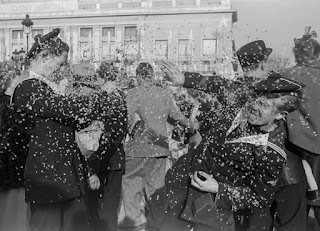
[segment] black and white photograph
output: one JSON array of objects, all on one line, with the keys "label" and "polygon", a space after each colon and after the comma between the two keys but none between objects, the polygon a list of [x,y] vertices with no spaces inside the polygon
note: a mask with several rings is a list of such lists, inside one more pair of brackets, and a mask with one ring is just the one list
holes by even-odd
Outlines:
[{"label": "black and white photograph", "polygon": [[320,37],[320,0],[0,0],[0,231],[320,231]]}]

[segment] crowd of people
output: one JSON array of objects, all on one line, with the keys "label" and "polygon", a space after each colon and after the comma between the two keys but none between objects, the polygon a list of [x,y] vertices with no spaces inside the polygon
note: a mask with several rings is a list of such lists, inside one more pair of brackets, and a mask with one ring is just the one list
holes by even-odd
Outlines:
[{"label": "crowd of people", "polygon": [[[0,150],[0,200],[2,211],[0,218],[0,230],[61,231],[115,231],[119,230],[196,231],[218,230],[253,231],[267,230],[290,231],[307,231],[307,219],[310,208],[313,207],[315,219],[320,225],[320,198],[317,186],[320,182],[319,160],[320,148],[320,97],[318,93],[320,89],[320,45],[308,28],[302,38],[294,39],[295,66],[280,72],[266,72],[266,63],[273,49],[267,48],[263,40],[253,41],[243,46],[236,52],[243,74],[230,77],[221,72],[208,75],[191,72],[183,72],[172,62],[160,60],[134,62],[134,76],[125,65],[103,62],[97,70],[88,64],[71,65],[68,61],[69,46],[58,37],[61,29],[57,28],[37,40],[27,54],[28,65],[21,73],[5,72],[1,73]],[[125,216],[122,222],[118,223],[119,209],[122,202]]]}]

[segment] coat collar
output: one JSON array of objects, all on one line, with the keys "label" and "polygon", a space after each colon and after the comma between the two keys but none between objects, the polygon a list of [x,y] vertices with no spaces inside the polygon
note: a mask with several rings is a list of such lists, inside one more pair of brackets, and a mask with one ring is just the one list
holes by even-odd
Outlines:
[{"label": "coat collar", "polygon": [[[283,125],[282,127],[280,123],[279,125],[275,130],[261,134],[246,136],[242,137],[232,140],[225,140],[225,143],[247,143],[252,144],[256,146],[262,146],[266,147],[268,144],[269,137],[273,137],[283,131]],[[226,134],[226,138],[229,135],[241,124],[247,123],[247,120],[243,117],[244,112],[244,108],[242,108],[238,113],[229,129],[228,130]]]}]

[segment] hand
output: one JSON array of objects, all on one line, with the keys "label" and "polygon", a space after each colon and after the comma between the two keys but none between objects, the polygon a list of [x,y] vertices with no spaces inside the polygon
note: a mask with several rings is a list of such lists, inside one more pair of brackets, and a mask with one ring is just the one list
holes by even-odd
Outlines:
[{"label": "hand", "polygon": [[89,181],[89,185],[90,189],[94,190],[98,190],[100,187],[100,182],[99,177],[95,174],[91,176],[90,176],[88,180]]},{"label": "hand", "polygon": [[202,138],[199,132],[197,130],[195,135],[194,135],[189,138],[189,144],[193,144],[195,145],[194,148],[198,148],[196,147],[201,143],[202,139]]},{"label": "hand", "polygon": [[118,88],[118,85],[116,81],[109,81],[105,82],[101,87],[101,90],[107,92],[109,94],[110,94]]},{"label": "hand", "polygon": [[175,85],[181,86],[184,84],[185,78],[184,74],[180,71],[176,65],[171,62],[163,60],[159,60],[155,62],[159,67],[169,78],[171,82]]},{"label": "hand", "polygon": [[163,147],[169,147],[168,140],[166,137],[156,133],[154,130],[150,129],[149,128],[146,132],[146,135],[147,133],[149,139],[151,140],[154,145],[157,145]]},{"label": "hand", "polygon": [[200,127],[199,122],[195,121],[193,122],[192,123],[192,129],[194,130],[198,130]]},{"label": "hand", "polygon": [[[213,176],[201,171],[196,171],[193,175],[189,176],[191,177],[191,185],[201,190],[202,191],[212,193],[217,193],[218,191],[219,184],[218,183],[213,177]],[[205,180],[201,180],[197,174],[199,173],[204,179],[205,177]]]}]

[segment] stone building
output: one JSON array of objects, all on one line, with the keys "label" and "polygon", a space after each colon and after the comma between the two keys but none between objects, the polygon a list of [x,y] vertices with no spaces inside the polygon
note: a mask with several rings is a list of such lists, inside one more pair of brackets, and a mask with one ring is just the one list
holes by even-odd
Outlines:
[{"label": "stone building", "polygon": [[29,49],[34,41],[34,36],[38,34],[44,34],[57,27],[63,28],[59,36],[70,45],[70,61],[75,63],[83,61],[99,62],[103,60],[114,60],[119,50],[129,59],[167,59],[177,62],[181,67],[194,69],[207,68],[219,57],[225,52],[229,57],[233,55],[233,38],[232,33],[233,23],[237,21],[237,12],[231,8],[231,0],[59,0],[0,0],[0,61],[9,60],[14,52],[27,47],[27,39],[21,23],[28,13],[34,24],[28,40]]}]

